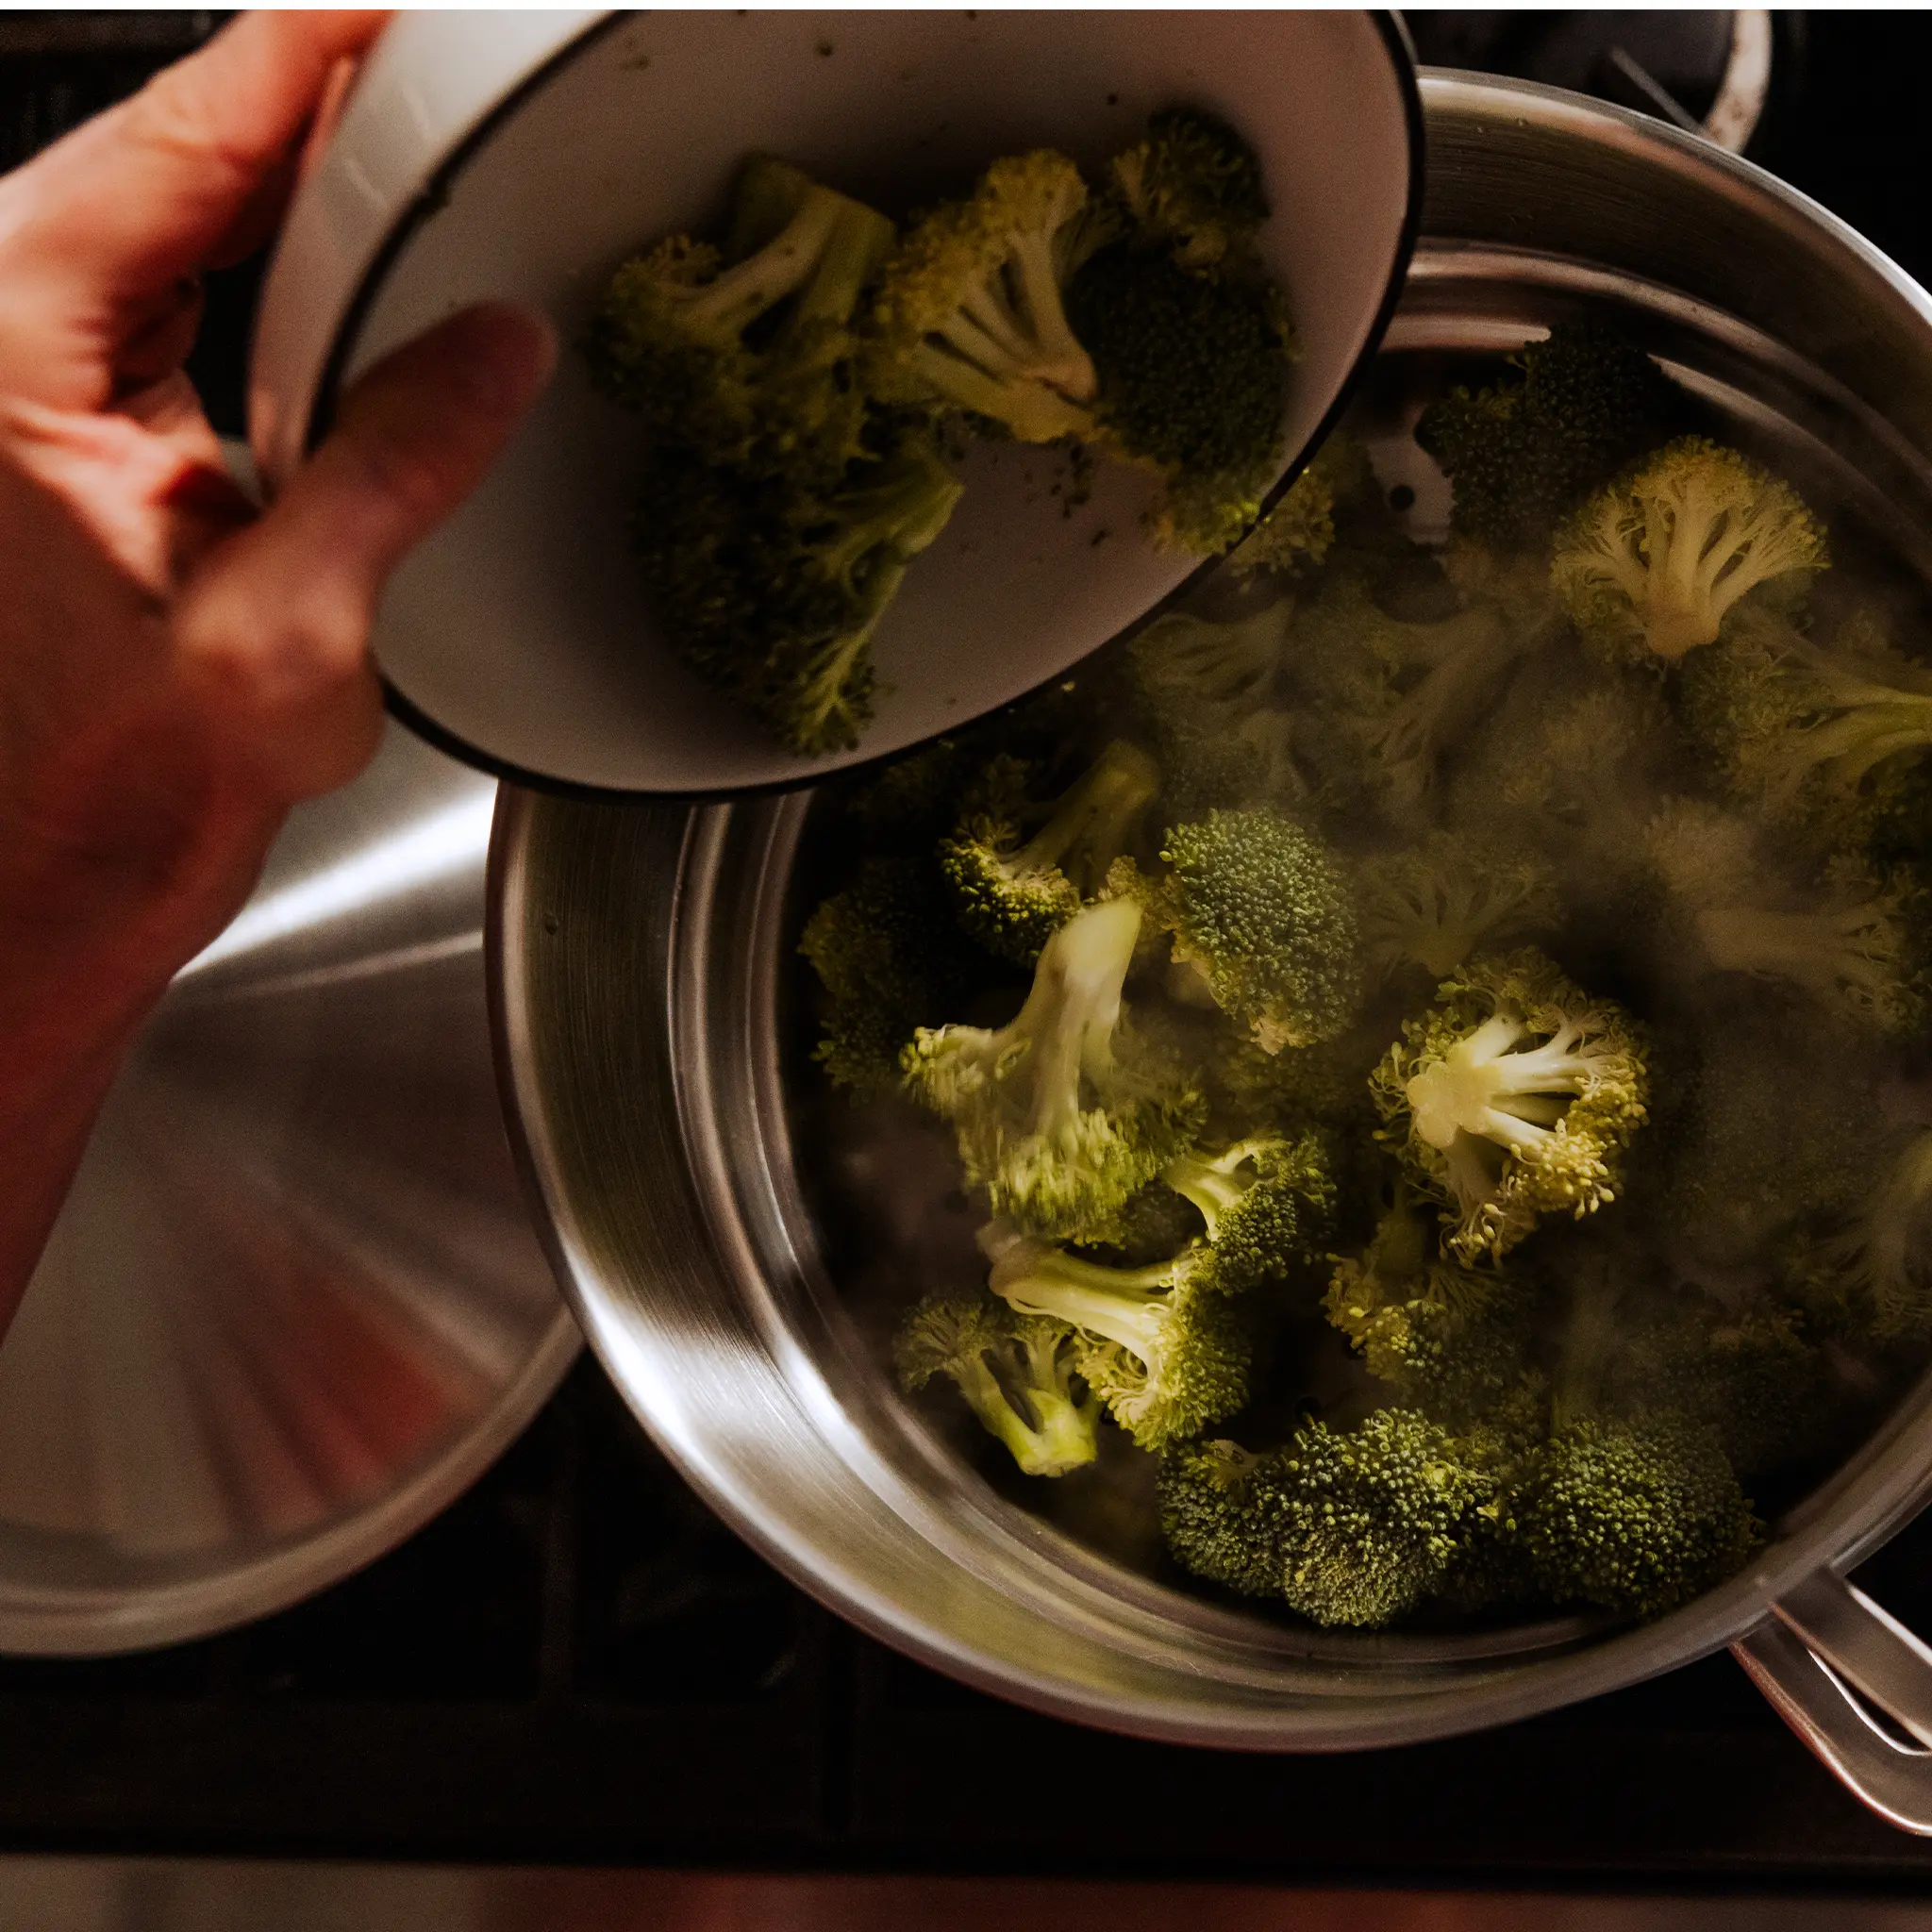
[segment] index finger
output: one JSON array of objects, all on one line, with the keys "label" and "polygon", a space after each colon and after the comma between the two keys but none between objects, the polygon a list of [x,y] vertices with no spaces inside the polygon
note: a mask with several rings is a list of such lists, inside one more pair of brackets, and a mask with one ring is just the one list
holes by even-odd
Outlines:
[{"label": "index finger", "polygon": [[340,60],[363,53],[390,16],[375,11],[263,12],[248,14],[224,29],[200,51],[158,74],[141,92],[81,127],[27,165],[34,192],[7,248],[11,263],[37,257],[34,265],[79,285],[89,301],[111,307],[143,298],[205,266],[308,124]]}]

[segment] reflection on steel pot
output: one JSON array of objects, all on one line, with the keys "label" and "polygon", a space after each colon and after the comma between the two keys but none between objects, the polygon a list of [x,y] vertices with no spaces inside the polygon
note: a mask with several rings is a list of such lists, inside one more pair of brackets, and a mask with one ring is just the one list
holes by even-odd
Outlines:
[{"label": "reflection on steel pot", "polygon": [[[1512,1719],[1636,1681],[1729,1643],[1806,1738],[1866,1800],[1911,1829],[1932,1830],[1932,1770],[1874,1725],[1843,1687],[1847,1681],[1932,1742],[1932,1656],[1836,1579],[1918,1507],[1932,1477],[1932,1386],[1917,1389],[1850,1466],[1783,1522],[1746,1573],[1651,1625],[1607,1631],[1573,1619],[1455,1639],[1303,1631],[1191,1598],[1087,1549],[995,1494],[941,1447],[895,1395],[827,1281],[796,1173],[778,1072],[779,983],[789,970],[787,886],[808,807],[798,796],[695,810],[594,806],[505,791],[493,856],[492,941],[499,1051],[557,1263],[595,1348],[660,1443],[734,1524],[801,1582],[880,1636],[958,1675],[1046,1709],[1148,1736],[1249,1749],[1334,1750],[1426,1739]],[[1552,91],[1438,74],[1426,79],[1430,182],[1424,237],[1384,367],[1416,351],[1506,347],[1586,302],[1607,312],[1720,412],[1802,449],[1852,505],[1932,580],[1932,300],[1834,220],[1748,165],[1657,124]]]}]

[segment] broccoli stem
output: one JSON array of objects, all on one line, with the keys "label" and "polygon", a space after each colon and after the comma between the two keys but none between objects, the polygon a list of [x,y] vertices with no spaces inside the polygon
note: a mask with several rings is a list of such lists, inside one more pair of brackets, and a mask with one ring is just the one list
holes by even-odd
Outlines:
[{"label": "broccoli stem", "polygon": [[889,466],[882,475],[837,496],[832,507],[839,520],[837,538],[815,552],[821,569],[854,594],[864,598],[871,592],[873,569],[889,560],[903,563],[930,545],[944,529],[963,488],[938,457],[916,448],[910,459]]},{"label": "broccoli stem", "polygon": [[983,1353],[956,1363],[949,1372],[976,1418],[1008,1450],[1024,1474],[1054,1477],[1092,1460],[1095,1453],[1092,1410],[1084,1410],[1055,1388],[1028,1385],[1024,1392],[1034,1416],[1031,1423],[1015,1408]]},{"label": "broccoli stem", "polygon": [[782,230],[756,253],[707,282],[679,294],[678,312],[682,327],[694,339],[722,351],[734,346],[749,325],[776,304],[804,287],[820,266],[848,208],[856,206],[832,191],[813,186]]},{"label": "broccoli stem", "polygon": [[1062,799],[1044,825],[1005,863],[1010,876],[1023,876],[1058,869],[1085,897],[1098,890],[1107,871],[1123,848],[1138,816],[1159,791],[1159,769],[1141,751],[1118,740],[1108,747]]},{"label": "broccoli stem", "polygon": [[1571,1052],[1581,1031],[1567,1025],[1541,1045],[1524,1051],[1511,1050],[1530,1030],[1519,1018],[1497,1013],[1408,1081],[1407,1092],[1418,1134],[1434,1147],[1450,1149],[1460,1132],[1489,1139],[1519,1154],[1541,1142],[1591,1075],[1591,1063]]},{"label": "broccoli stem", "polygon": [[1238,1171],[1263,1142],[1251,1140],[1237,1142],[1213,1158],[1191,1155],[1183,1156],[1162,1170],[1162,1180],[1197,1208],[1205,1221],[1208,1241],[1214,1241],[1222,1218],[1243,1201],[1253,1187],[1253,1180],[1238,1178]]},{"label": "broccoli stem", "polygon": [[1785,978],[1814,992],[1827,996],[1842,986],[1880,998],[1898,982],[1896,941],[1888,944],[1883,924],[1867,905],[1843,908],[1781,912],[1748,907],[1707,908],[1696,914],[1697,935],[1711,963],[1722,971],[1737,971]]},{"label": "broccoli stem", "polygon": [[1104,1077],[1111,1069],[1111,1033],[1119,1019],[1122,991],[1141,922],[1138,907],[1117,900],[1096,907],[1057,932],[1042,952],[1031,991],[1009,1033],[1028,1041],[1036,1061],[1032,1134],[1070,1151],[1080,1138],[1080,1077]]},{"label": "broccoli stem", "polygon": [[1091,357],[1074,335],[1064,309],[1052,239],[1048,232],[1023,231],[1015,237],[1010,259],[1018,270],[1020,301],[1032,342],[1023,346],[1026,371],[1076,403],[1091,401],[1098,388],[1097,374]]},{"label": "broccoli stem", "polygon": [[1123,1346],[1158,1376],[1171,1307],[1167,1293],[1174,1279],[1172,1262],[1130,1270],[1113,1269],[1030,1242],[1017,1259],[995,1267],[991,1286],[1013,1307],[1023,1313],[1045,1315]]},{"label": "broccoli stem", "polygon": [[1083,1402],[1075,1402],[1068,1386],[1069,1372],[1063,1363],[1064,1329],[1041,1332],[1046,1324],[1022,1322],[1015,1341],[1022,1371],[1015,1383],[1021,1406],[1030,1412],[1032,1446],[1028,1452],[1035,1466],[1015,1451],[1024,1473],[1057,1476],[1093,1460],[1096,1453],[1095,1425],[1099,1404],[1091,1391]]},{"label": "broccoli stem", "polygon": [[[942,397],[963,409],[1007,425],[1024,441],[1050,441],[1064,437],[1086,439],[1094,435],[1095,424],[1091,410],[1067,398],[1054,386],[1018,375],[1008,378],[989,374],[980,362],[991,361],[996,368],[1010,359],[1002,353],[974,352],[962,343],[956,355],[924,341],[913,347],[908,358],[910,369]],[[958,333],[958,324],[951,324],[943,333],[950,343]]]},{"label": "broccoli stem", "polygon": [[1803,752],[1802,768],[1830,765],[1837,782],[1854,788],[1888,758],[1932,744],[1932,691],[1911,686],[1925,683],[1926,674],[1910,666],[1886,666],[1887,681],[1862,674],[1857,667],[1792,636],[1784,646],[1821,688],[1824,708],[1841,714],[1800,729],[1794,740]]}]

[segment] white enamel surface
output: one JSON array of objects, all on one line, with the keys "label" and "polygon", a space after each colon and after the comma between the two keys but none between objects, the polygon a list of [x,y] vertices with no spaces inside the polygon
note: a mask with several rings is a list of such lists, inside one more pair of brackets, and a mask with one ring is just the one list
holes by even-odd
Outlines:
[{"label": "white enamel surface", "polygon": [[[1381,35],[1365,13],[719,13],[635,16],[578,49],[491,131],[458,172],[445,205],[415,229],[390,266],[353,342],[349,373],[468,300],[505,295],[543,307],[574,342],[612,265],[663,231],[715,222],[736,162],[761,145],[894,212],[969,181],[994,154],[1050,143],[1094,166],[1135,136],[1150,109],[1180,99],[1222,111],[1261,153],[1274,213],[1263,239],[1270,264],[1288,289],[1303,343],[1285,429],[1291,453],[1307,443],[1369,340],[1401,245],[1411,163],[1403,95]],[[392,686],[425,716],[495,761],[576,783],[641,791],[708,791],[806,777],[849,760],[795,760],[677,662],[662,640],[626,549],[624,525],[638,458],[631,425],[591,393],[578,358],[567,352],[557,383],[478,496],[401,570],[380,613],[376,653]],[[858,757],[891,751],[987,710],[1062,670],[1143,614],[1194,568],[1141,537],[1146,482],[1103,466],[1091,501],[1068,517],[1058,508],[1064,458],[1049,451],[982,444],[967,462],[967,493],[949,529],[912,570],[876,641],[884,693]],[[499,92],[582,26],[535,33],[522,16],[405,15],[309,185],[266,296],[256,440],[273,475],[285,472],[333,329],[369,257],[370,188],[400,208],[421,188],[433,117],[447,110],[450,141],[473,125],[500,32]],[[305,353],[266,352],[299,333]]]},{"label": "white enamel surface", "polygon": [[282,231],[260,308],[250,370],[250,441],[259,474],[273,484],[285,479],[301,458],[320,379],[347,305],[400,214],[425,187],[452,145],[475,126],[515,83],[605,16],[601,9],[485,13],[402,13],[388,28],[359,75],[328,150],[295,199]]}]

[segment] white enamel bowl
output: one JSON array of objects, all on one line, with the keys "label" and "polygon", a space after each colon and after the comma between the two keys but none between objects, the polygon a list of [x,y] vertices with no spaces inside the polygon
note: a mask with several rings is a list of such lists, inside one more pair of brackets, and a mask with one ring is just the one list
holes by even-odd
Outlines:
[{"label": "white enamel bowl", "polygon": [[[1091,167],[1131,141],[1151,109],[1182,101],[1224,113],[1257,148],[1274,212],[1262,236],[1268,263],[1289,292],[1302,344],[1284,428],[1295,462],[1319,438],[1380,335],[1407,265],[1420,204],[1420,118],[1409,63],[1388,16],[1359,12],[726,12],[654,14],[423,12],[399,16],[374,52],[320,161],[296,198],[264,292],[251,386],[252,444],[272,487],[323,433],[341,387],[387,349],[473,299],[510,297],[545,309],[574,344],[612,266],[663,232],[717,222],[732,171],[748,151],[766,148],[895,213],[971,179],[996,154],[1051,143]],[[1191,574],[1191,560],[1156,551],[1139,533],[1146,481],[1105,469],[1091,502],[1070,518],[1041,507],[1064,458],[1041,448],[981,445],[967,464],[968,492],[941,541],[919,560],[876,640],[884,694],[860,751],[817,761],[788,754],[675,659],[641,587],[624,530],[638,457],[634,425],[591,392],[579,357],[567,348],[558,380],[483,491],[396,577],[381,611],[375,651],[396,711],[448,749],[491,770],[541,783],[691,795],[796,781],[914,742],[1020,695],[1141,618]]]}]

